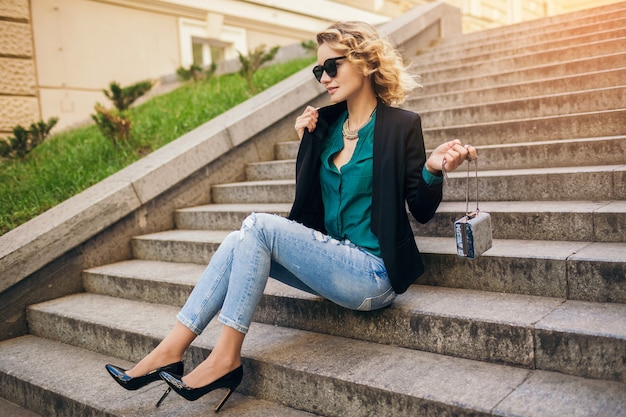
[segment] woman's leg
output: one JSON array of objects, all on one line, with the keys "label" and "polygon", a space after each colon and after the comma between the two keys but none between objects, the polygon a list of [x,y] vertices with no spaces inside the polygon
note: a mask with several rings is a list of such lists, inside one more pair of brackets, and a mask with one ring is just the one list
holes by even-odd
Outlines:
[{"label": "woman's leg", "polygon": [[217,250],[177,317],[178,321],[170,332],[157,347],[125,374],[134,377],[144,375],[158,368],[181,360],[185,351],[193,341],[204,329],[222,306],[228,285],[233,255],[234,247],[238,239],[238,232],[232,232],[223,242]]},{"label": "woman's leg", "polygon": [[241,365],[241,350],[245,334],[223,324],[221,332],[215,346],[208,357],[190,373],[182,379],[189,387],[194,388],[200,387],[208,384],[216,380],[231,371],[237,368]]},{"label": "woman's leg", "polygon": [[197,335],[179,322],[177,322],[169,334],[160,342],[158,346],[131,369],[125,373],[129,376],[136,377],[144,375],[160,367],[176,362],[181,361],[184,353],[187,348],[197,336]]},{"label": "woman's leg", "polygon": [[[201,332],[221,307],[219,321],[225,325],[213,351],[206,360],[184,378],[189,387],[200,387],[213,381],[239,366],[242,344],[257,306],[261,298],[273,264],[284,282],[322,296],[342,306],[357,310],[371,310],[389,305],[395,297],[381,259],[373,256],[346,242],[340,242],[297,223],[278,216],[263,214],[251,214],[244,222],[240,231],[230,234],[215,254],[203,276],[178,316],[179,321],[195,335]],[[185,338],[187,346],[192,342]]]}]

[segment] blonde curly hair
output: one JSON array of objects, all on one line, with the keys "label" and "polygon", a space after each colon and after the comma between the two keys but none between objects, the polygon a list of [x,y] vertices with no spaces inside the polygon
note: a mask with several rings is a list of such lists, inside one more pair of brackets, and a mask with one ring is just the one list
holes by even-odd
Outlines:
[{"label": "blonde curly hair", "polygon": [[374,91],[378,98],[388,105],[401,105],[411,90],[420,86],[414,78],[409,74],[402,58],[397,50],[386,40],[381,38],[376,29],[367,23],[354,21],[336,22],[323,31],[317,34],[318,47],[325,43],[331,48],[346,56],[347,60],[363,71],[365,75],[370,76]]}]

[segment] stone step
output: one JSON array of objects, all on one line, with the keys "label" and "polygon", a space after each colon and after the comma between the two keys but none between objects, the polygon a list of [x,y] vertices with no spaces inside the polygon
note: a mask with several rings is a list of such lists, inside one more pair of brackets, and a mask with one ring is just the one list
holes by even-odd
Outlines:
[{"label": "stone step", "polygon": [[279,143],[275,147],[275,156],[276,154],[275,160],[279,161],[284,160],[294,160],[297,158],[298,148],[299,150],[300,140],[294,140],[292,141],[287,141]]},{"label": "stone step", "polygon": [[624,156],[626,152],[626,135],[621,136],[577,139],[542,141],[522,143],[477,146],[479,157],[479,170],[497,170],[581,166],[604,165],[610,164],[617,165],[625,163]]},{"label": "stone step", "polygon": [[456,105],[455,107],[436,110],[423,109],[420,113],[423,125],[433,128],[448,126],[471,124],[481,124],[504,120],[512,120],[529,119],[540,113],[543,117],[549,117],[575,113],[577,114],[615,110],[626,110],[626,85],[612,87],[538,96],[482,103],[471,105]]},{"label": "stone step", "polygon": [[293,140],[282,142],[275,145],[275,159],[278,160],[292,159],[296,159],[299,145],[300,141],[296,139]]},{"label": "stone step", "polygon": [[445,38],[440,41],[436,48],[447,49],[453,49],[469,45],[475,45],[479,43],[489,42],[490,39],[507,40],[523,39],[530,36],[541,36],[545,37],[560,32],[566,33],[577,28],[597,24],[600,28],[607,21],[623,17],[626,13],[626,2],[618,2],[608,5],[537,19],[522,22],[515,24],[464,34],[458,36]]},{"label": "stone step", "polygon": [[[109,377],[104,368],[105,364],[112,363],[129,368],[131,363],[113,356],[116,352],[105,354],[34,336],[25,336],[0,343],[0,395],[35,411],[24,414],[4,414],[0,411],[1,416],[22,417],[37,416],[34,412],[47,416],[139,417],[144,416],[206,416],[208,407],[213,407],[223,394],[223,390],[210,394],[195,402],[189,402],[173,393],[169,395],[158,409],[154,405],[167,387],[162,381],[133,392],[124,391]],[[314,414],[292,409],[267,401],[234,393],[220,412],[219,416],[258,417],[313,417]],[[129,317],[116,316],[126,322]],[[36,357],[36,366],[32,365]],[[90,339],[95,335],[89,334]]]},{"label": "stone step", "polygon": [[284,159],[282,160],[278,160],[254,163],[246,165],[245,172],[246,180],[251,181],[278,180],[295,179],[295,159],[288,160]]},{"label": "stone step", "polygon": [[488,145],[504,145],[525,142],[551,141],[563,139],[605,137],[626,134],[626,109],[593,112],[564,114],[549,116],[536,116],[528,118],[512,120],[503,120],[477,124],[471,123],[437,127],[423,126],[426,148],[434,148],[438,145],[454,138],[460,138],[477,146]]},{"label": "stone step", "polygon": [[[624,156],[626,152],[626,136],[615,136],[617,137],[592,138],[509,144],[505,145],[497,145],[477,146],[479,156],[480,170],[494,170],[578,166],[585,166],[607,164],[620,164],[625,161]],[[261,181],[279,179],[293,179],[295,175],[295,160],[284,159],[272,161],[253,163],[246,166],[246,179],[250,181]],[[299,142],[293,142],[296,153]],[[427,154],[431,154],[432,150],[427,150]]]},{"label": "stone step", "polygon": [[[365,408],[371,415],[392,416],[480,414],[492,413],[503,415],[538,415],[537,410],[550,410],[551,415],[576,415],[571,412],[617,414],[626,404],[623,383],[570,376],[554,372],[531,370],[470,360],[432,353],[258,323],[253,323],[243,346],[244,380],[237,392],[326,416],[362,416]],[[135,361],[149,351],[171,329],[178,308],[88,294],[82,294],[32,306],[29,311],[35,335],[53,340],[62,338],[68,343],[104,354]],[[214,320],[191,347],[186,359],[188,369],[195,367],[200,358],[204,358],[212,348],[222,326]],[[110,381],[106,381],[111,386],[107,389],[102,381],[99,390],[120,390]],[[13,349],[9,352],[13,360],[30,357],[25,355],[15,358],[20,349]],[[170,407],[178,406],[185,400],[168,398]],[[45,345],[39,352],[43,357],[51,349]],[[139,314],[142,320],[127,320]],[[102,335],[110,343],[102,344]]]},{"label": "stone step", "polygon": [[[498,202],[486,201],[479,204],[480,210],[489,213],[491,217],[493,238],[499,239],[540,240],[598,242],[617,242],[626,243],[626,201],[595,202],[589,201],[528,201],[518,202],[512,201]],[[453,223],[466,213],[466,202],[442,202],[433,219],[423,226],[410,218],[414,232],[417,236],[446,237],[454,236]],[[475,211],[476,206],[475,202],[470,202],[469,211]]]},{"label": "stone step", "polygon": [[[455,239],[451,237],[417,237],[416,240],[428,271],[419,281],[424,284],[458,288],[564,298],[586,301],[626,303],[626,280],[620,279],[626,272],[626,243],[549,241],[531,240],[494,239],[492,248],[478,259],[471,261],[457,256]],[[230,231],[171,230],[134,237],[132,243],[134,259],[190,263],[206,265],[217,248]]]},{"label": "stone step", "polygon": [[[274,280],[270,280],[255,316],[255,321],[279,326],[299,329],[483,361],[508,364],[534,369],[553,370],[573,375],[621,381],[626,381],[626,365],[622,364],[620,355],[626,352],[626,305],[590,303],[553,298],[510,294],[502,294],[428,286],[413,285],[388,308],[377,312],[366,313],[350,311],[317,297],[289,287]],[[85,289],[93,293],[134,300],[182,306],[203,271],[203,266],[182,264],[180,268],[181,273],[174,275],[176,264],[136,260],[90,269],[83,274]],[[564,351],[546,349],[555,337],[560,337],[559,344],[581,353],[575,357],[562,358]],[[586,354],[591,345],[605,353],[602,357]],[[171,296],[172,292],[180,294],[175,301]],[[162,294],[160,301],[150,294]]]},{"label": "stone step", "polygon": [[[626,200],[626,165],[609,165],[603,166],[553,167],[546,168],[491,170],[480,171],[478,182],[480,190],[479,201],[555,201],[596,200],[600,201],[613,200]],[[277,180],[251,181],[216,185],[211,188],[212,203],[217,204],[293,203],[295,189],[295,180]],[[467,174],[463,168],[449,174],[449,182],[444,188],[444,201],[466,201],[466,180]],[[469,135],[463,139],[470,143]]]},{"label": "stone step", "polygon": [[473,90],[527,83],[576,75],[583,76],[588,73],[619,69],[624,69],[626,60],[626,52],[622,51],[611,54],[585,57],[567,62],[549,63],[542,65],[525,68],[508,68],[495,72],[491,71],[481,74],[474,75],[462,73],[457,74],[453,77],[442,78],[437,72],[418,73],[420,77],[420,83],[425,87],[415,90],[412,96],[417,97],[422,95],[433,96],[469,90]]},{"label": "stone step", "polygon": [[518,34],[505,36],[501,38],[486,38],[480,42],[473,42],[453,47],[447,47],[433,48],[419,55],[413,65],[426,66],[430,63],[439,63],[457,60],[461,62],[468,62],[472,60],[483,58],[493,58],[520,54],[526,52],[539,52],[544,50],[571,46],[625,36],[626,20],[626,14],[600,23],[595,22],[574,27],[568,30],[557,28],[553,32],[530,33],[521,38]]},{"label": "stone step", "polygon": [[[433,49],[430,54],[421,55],[415,59],[413,65],[418,72],[423,69],[446,68],[462,65],[470,65],[481,62],[528,55],[532,53],[540,54],[546,51],[556,51],[571,48],[585,47],[586,44],[608,41],[626,36],[626,16],[622,18],[613,20],[610,24],[606,23],[609,27],[601,29],[591,25],[583,34],[574,34],[568,37],[564,34],[557,38],[551,36],[540,39],[536,37],[499,42],[493,39],[493,43],[470,45],[465,48],[458,48],[447,50]],[[584,28],[577,28],[581,32]]]},{"label": "stone step", "polygon": [[576,74],[569,76],[545,79],[493,87],[453,91],[441,94],[433,94],[429,95],[421,94],[416,95],[406,102],[404,106],[416,109],[420,113],[437,109],[443,109],[477,105],[485,103],[508,101],[568,93],[581,92],[609,88],[625,84],[626,76],[626,67],[623,68],[591,72],[584,74]]},{"label": "stone step", "polygon": [[626,247],[624,243],[544,241],[536,240],[494,240],[492,248],[476,260],[471,261],[457,256],[455,250],[455,243],[452,238],[438,237],[419,237],[415,239],[422,253],[427,272],[417,280],[420,284],[498,292],[565,298],[582,301],[626,303],[626,259],[624,255]]},{"label": "stone step", "polygon": [[200,230],[172,230],[144,235],[136,236],[131,239],[131,245],[134,259],[157,260],[172,262],[193,263],[206,265],[217,248],[230,231]]},{"label": "stone step", "polygon": [[587,43],[577,47],[557,48],[552,50],[500,58],[491,60],[487,59],[482,61],[473,62],[466,64],[460,64],[452,63],[446,66],[440,66],[432,65],[419,72],[424,83],[428,83],[433,80],[456,79],[454,78],[484,76],[514,69],[518,70],[553,64],[559,64],[591,57],[598,57],[609,54],[622,53],[626,50],[626,36],[621,38]]},{"label": "stone step", "polygon": [[[626,201],[611,201],[603,202],[581,201],[533,201],[523,202],[508,201],[504,202],[484,202],[480,204],[480,210],[490,213],[494,239],[523,239],[607,242],[626,242]],[[253,212],[263,212],[286,216],[290,210],[291,204],[258,205],[253,204],[228,205],[212,204],[177,210],[175,216],[177,228],[185,230],[238,230],[246,216]],[[455,235],[451,224],[466,212],[466,202],[442,202],[434,218],[425,225],[419,224],[410,217],[415,234],[419,236],[448,237]],[[475,210],[475,203],[470,203],[470,210]]]},{"label": "stone step", "polygon": [[17,405],[13,403],[0,398],[0,417],[41,417],[41,415],[33,412]]},{"label": "stone step", "polygon": [[295,195],[295,179],[287,179],[283,180],[275,180],[251,181],[216,185],[211,188],[211,202],[215,204],[247,204],[260,203],[264,204],[269,203],[292,203]]},{"label": "stone step", "polygon": [[558,32],[558,37],[551,33],[540,39],[537,35],[520,39],[519,37],[509,41],[504,40],[500,42],[494,39],[491,43],[469,45],[464,48],[458,48],[446,50],[436,48],[429,54],[418,55],[413,64],[417,70],[422,69],[445,68],[457,65],[467,65],[488,60],[496,60],[509,57],[527,55],[531,53],[540,53],[568,48],[577,48],[587,44],[612,40],[626,36],[626,14],[625,16],[605,23],[603,28],[593,25],[576,28],[575,32],[570,34]]},{"label": "stone step", "polygon": [[[479,201],[529,201],[592,200],[596,201],[611,200],[626,200],[626,184],[624,180],[626,173],[626,165],[615,165],[611,166],[593,166],[563,167],[510,170],[492,170],[480,172],[478,180],[479,196]],[[448,186],[444,188],[444,201],[466,201],[467,173],[462,170],[458,170],[449,174],[450,181]]]},{"label": "stone step", "polygon": [[256,204],[212,204],[180,209],[175,212],[175,218],[176,228],[180,229],[199,230],[238,230],[246,217],[253,212],[278,214],[286,218],[291,208],[291,204],[287,203],[283,204]]}]

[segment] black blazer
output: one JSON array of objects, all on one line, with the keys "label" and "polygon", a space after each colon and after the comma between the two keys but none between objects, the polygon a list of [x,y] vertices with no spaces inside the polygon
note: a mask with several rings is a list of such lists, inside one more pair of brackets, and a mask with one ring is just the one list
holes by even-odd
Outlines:
[{"label": "black blazer", "polygon": [[[400,295],[425,271],[407,215],[407,208],[418,222],[425,223],[433,217],[442,197],[442,185],[428,186],[422,178],[422,170],[426,157],[420,118],[418,114],[397,108],[390,107],[379,101],[377,107],[374,134],[373,166],[372,213],[371,230],[379,239],[382,256],[394,291]],[[305,132],[299,148],[296,164],[296,186],[295,199],[288,218],[325,233],[324,214],[319,173],[321,164],[321,141],[330,125],[348,106],[343,102],[319,109],[318,123],[313,133]]]}]

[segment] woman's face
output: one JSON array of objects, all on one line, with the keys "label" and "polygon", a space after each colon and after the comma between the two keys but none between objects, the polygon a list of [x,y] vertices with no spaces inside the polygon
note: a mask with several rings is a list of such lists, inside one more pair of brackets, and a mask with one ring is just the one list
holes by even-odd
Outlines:
[{"label": "woman's face", "polygon": [[[326,88],[329,94],[332,103],[336,103],[357,98],[363,91],[364,84],[370,80],[360,70],[346,59],[340,59],[336,61],[337,69],[337,76],[331,77],[324,70],[320,81]],[[317,58],[318,65],[324,65],[327,59],[339,57],[344,54],[331,48],[325,42],[318,47]]]}]

